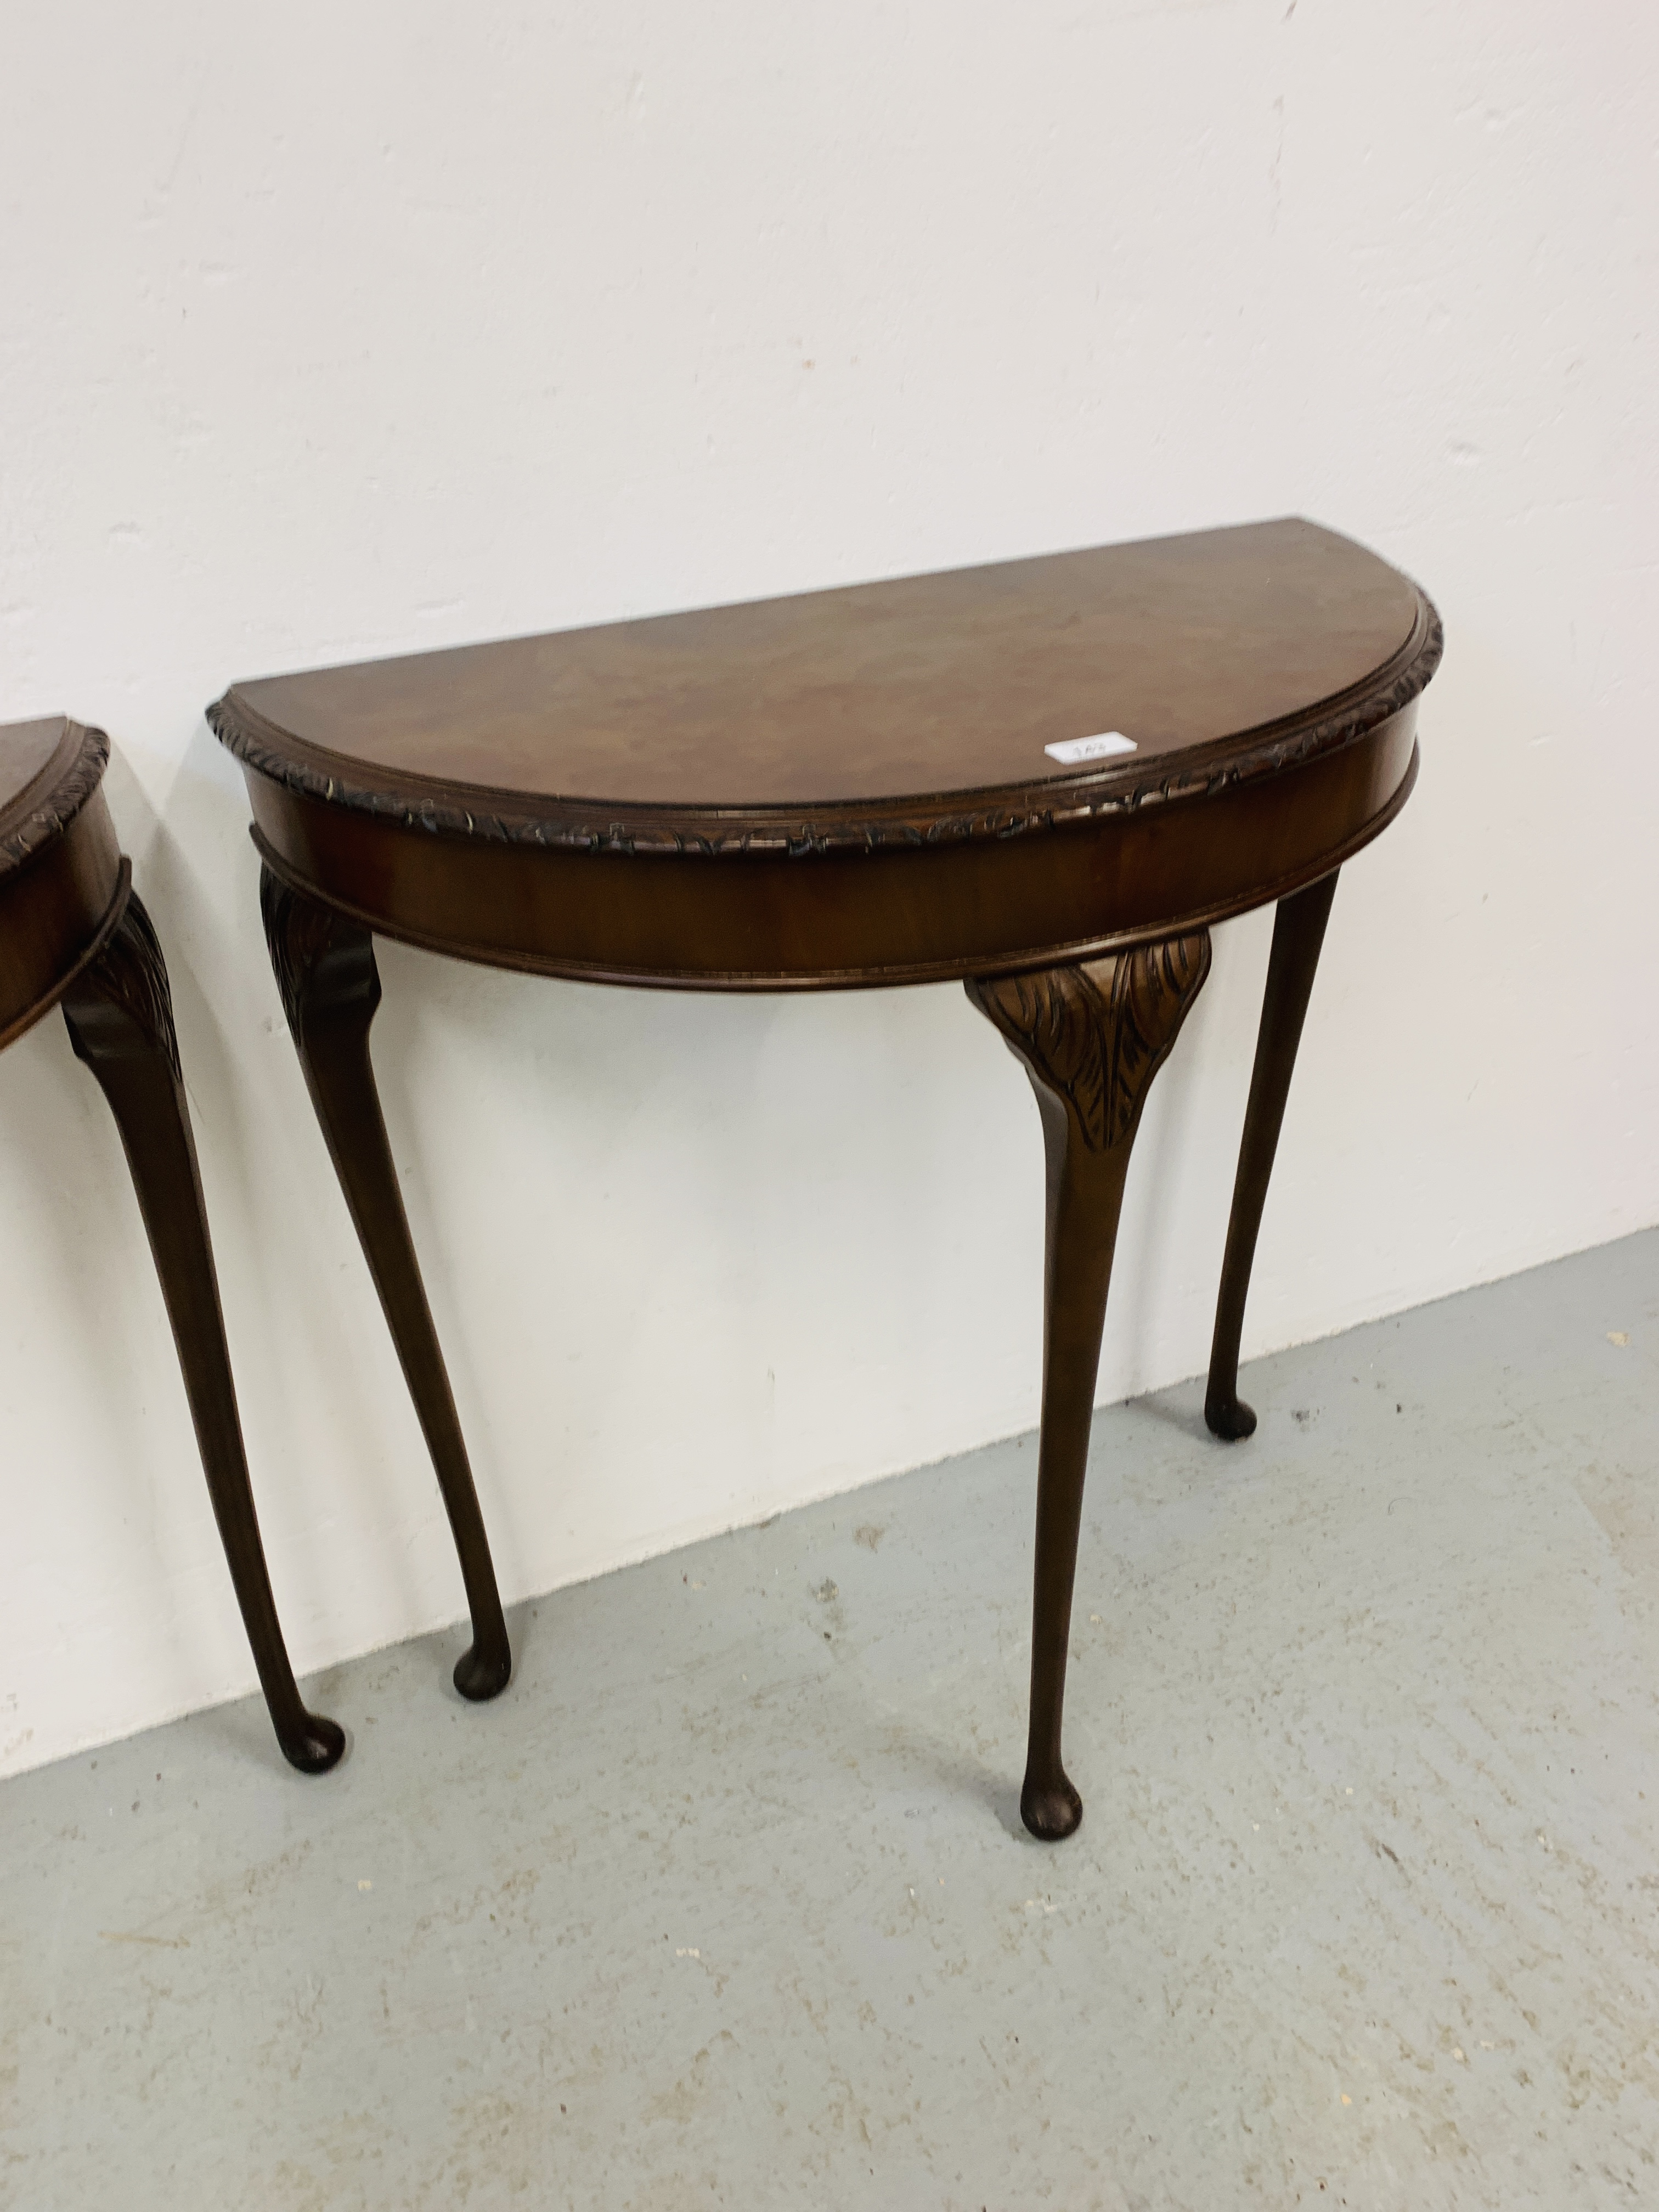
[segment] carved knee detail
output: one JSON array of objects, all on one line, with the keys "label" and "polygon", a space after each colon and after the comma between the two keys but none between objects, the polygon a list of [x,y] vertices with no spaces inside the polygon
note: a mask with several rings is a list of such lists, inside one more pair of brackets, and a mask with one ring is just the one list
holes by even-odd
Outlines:
[{"label": "carved knee detail", "polygon": [[1013,976],[968,980],[964,988],[1038,1083],[1063,1100],[1091,1151],[1109,1151],[1133,1136],[1153,1078],[1170,1052],[1188,1010],[1208,972],[1212,954],[1207,930],[1094,960]]},{"label": "carved knee detail", "polygon": [[166,963],[154,926],[138,896],[132,892],[117,925],[95,959],[77,976],[63,1000],[65,1021],[76,1056],[91,1067],[104,1060],[160,1054],[168,1062],[175,1082],[182,1079]]},{"label": "carved knee detail", "polygon": [[350,1006],[366,1027],[378,1007],[381,994],[371,933],[362,925],[286,885],[268,866],[261,867],[261,909],[270,958],[295,1043],[302,1047],[307,1017],[320,1006],[342,1009]]}]

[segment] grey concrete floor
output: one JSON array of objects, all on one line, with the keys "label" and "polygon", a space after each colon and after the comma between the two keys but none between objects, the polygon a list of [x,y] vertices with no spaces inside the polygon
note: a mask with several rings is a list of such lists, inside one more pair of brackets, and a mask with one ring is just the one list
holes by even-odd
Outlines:
[{"label": "grey concrete floor", "polygon": [[343,1666],[311,1686],[353,1738],[336,1775],[306,1782],[281,1765],[257,1703],[220,1709],[0,1787],[0,2200],[7,2208],[727,2207],[1562,2207],[1659,2202],[1659,1232],[1259,1363],[1246,1379],[1262,1426],[1231,1449],[1205,1437],[1195,1383],[1097,1417],[1076,1616],[1066,1745],[1087,1813],[1074,1839],[1045,1849],[1020,1830],[1034,1442],[1002,1444],[545,1599],[515,1616],[516,1680],[495,1707],[465,1708],[448,1686],[453,1633]]}]

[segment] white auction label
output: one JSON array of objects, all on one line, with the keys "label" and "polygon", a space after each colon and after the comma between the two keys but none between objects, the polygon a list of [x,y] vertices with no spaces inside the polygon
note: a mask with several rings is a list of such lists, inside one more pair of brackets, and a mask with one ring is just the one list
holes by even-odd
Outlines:
[{"label": "white auction label", "polygon": [[1044,747],[1045,753],[1065,765],[1073,765],[1109,757],[1135,752],[1136,742],[1118,732],[1108,732],[1049,744]]}]

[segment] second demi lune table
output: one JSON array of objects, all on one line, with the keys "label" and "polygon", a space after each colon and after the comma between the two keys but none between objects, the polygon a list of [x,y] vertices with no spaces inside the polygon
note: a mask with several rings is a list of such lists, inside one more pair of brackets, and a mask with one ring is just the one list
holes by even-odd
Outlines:
[{"label": "second demi lune table", "polygon": [[1416,702],[1441,656],[1438,617],[1413,581],[1348,539],[1292,519],[235,684],[209,717],[246,773],[270,952],[301,1061],[430,1447],[459,1550],[474,1629],[456,1684],[475,1699],[501,1689],[512,1664],[485,1530],[403,1207],[372,1074],[368,1035],[380,997],[374,933],[485,963],[595,981],[757,992],[959,980],[1029,1071],[1048,1156],[1045,1316],[1030,1735],[1021,1814],[1033,1834],[1055,1840],[1077,1827],[1082,1804],[1061,1764],[1061,1712],[1081,1504],[1106,1298],[1126,1171],[1146,1097],[1209,969],[1209,925],[1272,900],[1279,906],[1223,1272],[1205,1414],[1218,1437],[1248,1436],[1255,1421],[1236,1392],[1248,1280],[1288,1087],[1339,867],[1400,811],[1417,775]]}]

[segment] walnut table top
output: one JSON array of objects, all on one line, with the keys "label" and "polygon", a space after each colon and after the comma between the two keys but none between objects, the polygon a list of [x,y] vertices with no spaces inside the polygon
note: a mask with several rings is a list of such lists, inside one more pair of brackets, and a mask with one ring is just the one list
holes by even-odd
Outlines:
[{"label": "walnut table top", "polygon": [[1061,956],[1072,960],[1260,903],[1326,873],[1391,818],[1413,775],[1413,705],[1441,650],[1435,611],[1413,582],[1353,543],[1306,521],[1285,520],[238,684],[210,711],[216,730],[246,768],[261,849],[274,872],[386,933],[468,957],[592,979],[753,989],[884,982],[1001,972]]}]

